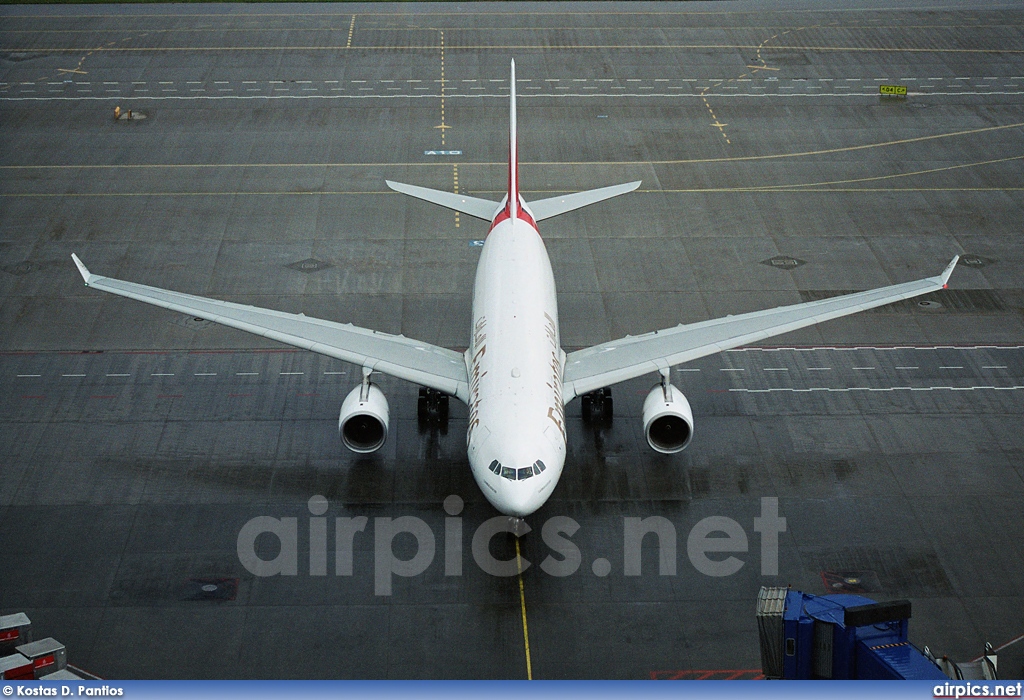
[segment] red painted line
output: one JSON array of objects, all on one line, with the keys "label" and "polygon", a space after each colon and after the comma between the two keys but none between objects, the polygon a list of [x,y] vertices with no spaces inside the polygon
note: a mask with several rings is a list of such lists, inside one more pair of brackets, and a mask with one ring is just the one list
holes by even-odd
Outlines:
[{"label": "red painted line", "polygon": [[11,351],[7,352],[0,352],[0,356],[33,356],[39,353],[33,351]]},{"label": "red painted line", "polygon": [[762,669],[722,669],[718,670],[698,669],[691,670],[653,671],[649,674],[652,680],[764,680]]},{"label": "red painted line", "polygon": [[[1020,635],[1014,639],[1000,646],[993,649],[994,652],[998,652],[1020,641],[1024,640],[1024,635]],[[985,656],[983,655],[976,658],[971,661],[973,663],[980,661]]]},{"label": "red painted line", "polygon": [[186,351],[186,354],[239,354],[268,353],[272,354],[283,353],[289,353],[308,352],[300,349],[262,349],[240,350],[192,350]]},{"label": "red painted line", "polygon": [[170,354],[170,351],[158,350],[152,351],[124,351],[123,354],[130,355],[163,355]]}]

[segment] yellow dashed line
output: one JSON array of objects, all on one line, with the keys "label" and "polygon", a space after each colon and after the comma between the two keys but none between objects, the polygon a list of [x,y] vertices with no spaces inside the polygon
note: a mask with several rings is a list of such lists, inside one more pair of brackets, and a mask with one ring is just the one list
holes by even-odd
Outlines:
[{"label": "yellow dashed line", "polygon": [[527,680],[532,680],[532,667],[527,620],[527,613],[525,599],[524,585],[522,577],[522,570],[519,537],[515,538],[517,568],[518,574],[518,583],[522,617],[527,675]]},{"label": "yellow dashed line", "polygon": [[351,48],[354,30],[356,20],[356,16],[357,15],[353,14],[351,20],[347,40],[346,49]]}]

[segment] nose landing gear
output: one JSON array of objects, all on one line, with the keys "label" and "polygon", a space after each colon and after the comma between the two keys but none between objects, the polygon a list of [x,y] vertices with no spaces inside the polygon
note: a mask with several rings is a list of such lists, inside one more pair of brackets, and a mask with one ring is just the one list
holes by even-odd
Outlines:
[{"label": "nose landing gear", "polygon": [[418,402],[418,425],[421,433],[431,428],[436,428],[443,436],[447,433],[449,410],[449,396],[433,389],[425,388],[420,388]]},{"label": "nose landing gear", "polygon": [[613,415],[613,402],[610,388],[602,388],[581,396],[581,406],[584,423],[595,428],[607,428],[611,427]]}]

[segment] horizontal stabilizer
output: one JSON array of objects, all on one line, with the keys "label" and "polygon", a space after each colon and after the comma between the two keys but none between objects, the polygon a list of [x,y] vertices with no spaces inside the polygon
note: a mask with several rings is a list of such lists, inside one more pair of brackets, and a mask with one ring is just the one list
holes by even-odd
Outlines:
[{"label": "horizontal stabilizer", "polygon": [[545,199],[528,203],[536,221],[540,221],[602,201],[637,189],[642,181],[633,182],[561,196]]},{"label": "horizontal stabilizer", "polygon": [[499,203],[469,196],[400,183],[386,180],[387,186],[393,190],[402,193],[490,222],[499,208]]}]

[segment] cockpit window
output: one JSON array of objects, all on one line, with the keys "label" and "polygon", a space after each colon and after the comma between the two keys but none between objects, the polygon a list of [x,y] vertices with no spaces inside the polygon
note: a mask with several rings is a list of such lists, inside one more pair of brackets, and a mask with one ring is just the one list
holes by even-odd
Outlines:
[{"label": "cockpit window", "polygon": [[547,468],[542,461],[538,460],[532,465],[521,468],[506,467],[494,459],[488,467],[493,473],[509,480],[524,480],[541,473]]}]

